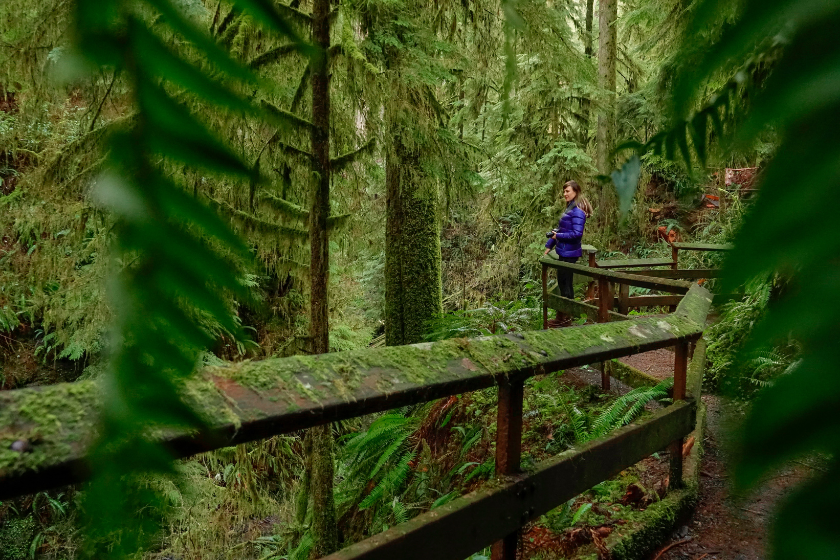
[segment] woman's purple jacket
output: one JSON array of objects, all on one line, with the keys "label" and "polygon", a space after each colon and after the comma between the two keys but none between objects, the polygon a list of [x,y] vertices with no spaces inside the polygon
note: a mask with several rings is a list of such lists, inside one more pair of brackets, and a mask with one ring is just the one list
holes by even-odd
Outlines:
[{"label": "woman's purple jacket", "polygon": [[558,231],[554,238],[549,238],[545,246],[546,248],[550,249],[554,248],[559,257],[579,257],[582,255],[581,242],[586,218],[586,214],[573,201],[569,203],[565,212],[559,220]]}]

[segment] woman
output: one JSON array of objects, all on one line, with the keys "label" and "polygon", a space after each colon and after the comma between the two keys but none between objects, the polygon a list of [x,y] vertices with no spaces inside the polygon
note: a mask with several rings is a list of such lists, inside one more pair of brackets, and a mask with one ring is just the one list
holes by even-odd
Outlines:
[{"label": "woman", "polygon": [[[581,241],[586,220],[592,213],[591,203],[581,194],[581,188],[576,181],[569,181],[564,184],[563,195],[566,202],[566,209],[559,221],[557,231],[547,240],[545,255],[554,249],[561,261],[575,263],[582,254]],[[573,272],[558,268],[558,283],[560,290],[560,295],[570,299],[574,299],[573,282]]]}]

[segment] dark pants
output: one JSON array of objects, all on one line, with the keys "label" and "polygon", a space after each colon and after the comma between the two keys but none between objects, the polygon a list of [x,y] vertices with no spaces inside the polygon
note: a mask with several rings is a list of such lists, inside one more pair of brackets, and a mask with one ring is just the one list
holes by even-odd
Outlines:
[{"label": "dark pants", "polygon": [[[574,299],[573,276],[573,272],[563,269],[557,269],[557,277],[560,295],[565,298]],[[561,257],[557,260],[573,264],[578,261],[579,257]]]}]

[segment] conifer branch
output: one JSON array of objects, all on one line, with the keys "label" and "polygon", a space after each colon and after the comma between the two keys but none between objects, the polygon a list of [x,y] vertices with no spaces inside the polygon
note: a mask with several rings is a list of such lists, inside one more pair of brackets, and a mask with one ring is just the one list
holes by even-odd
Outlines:
[{"label": "conifer branch", "polygon": [[[297,205],[268,192],[261,192],[258,196],[259,200],[263,203],[279,213],[289,218],[305,221],[309,220],[309,212]],[[327,218],[327,225],[328,229],[343,227],[352,214],[342,214],[340,215],[332,215]]]},{"label": "conifer branch", "polygon": [[282,2],[277,2],[276,6],[281,14],[303,26],[308,27],[312,25],[312,16],[300,10]]},{"label": "conifer branch", "polygon": [[294,96],[290,106],[290,111],[296,111],[301,101],[311,74],[311,68],[310,64],[307,64],[302,74]]},{"label": "conifer branch", "polygon": [[239,222],[249,229],[267,235],[278,235],[285,238],[300,241],[305,241],[310,236],[307,231],[267,222],[240,210],[236,209],[226,202],[211,198],[210,205],[218,211]]},{"label": "conifer branch", "polygon": [[341,155],[335,158],[331,159],[331,167],[333,171],[339,171],[346,167],[357,159],[357,157],[366,152],[370,151],[375,145],[375,139],[370,139],[369,141],[359,148],[350,152]]},{"label": "conifer branch", "polygon": [[332,215],[327,218],[327,228],[330,230],[337,228],[343,227],[352,215],[350,214],[343,214],[341,215]]},{"label": "conifer branch", "polygon": [[259,197],[260,201],[268,205],[281,214],[291,218],[307,221],[309,217],[309,212],[297,205],[268,192],[260,192]]},{"label": "conifer branch", "polygon": [[314,128],[314,125],[309,121],[289,111],[280,108],[266,101],[262,101],[261,104],[264,109],[273,117],[285,124],[290,124],[299,127],[310,129]]},{"label": "conifer branch", "polygon": [[298,51],[298,46],[293,43],[288,43],[279,46],[266,52],[261,55],[256,57],[248,64],[252,71],[277,61],[283,57]]},{"label": "conifer branch", "polygon": [[304,150],[275,139],[271,143],[280,147],[281,150],[286,154],[291,156],[303,158],[307,160],[311,160],[313,156],[310,152]]}]

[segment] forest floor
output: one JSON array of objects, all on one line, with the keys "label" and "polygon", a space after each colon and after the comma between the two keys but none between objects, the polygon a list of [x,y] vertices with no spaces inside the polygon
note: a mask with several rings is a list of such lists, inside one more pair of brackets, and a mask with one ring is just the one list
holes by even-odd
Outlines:
[{"label": "forest floor", "polygon": [[762,560],[768,557],[768,537],[774,511],[790,490],[813,473],[813,467],[803,463],[789,463],[762,481],[755,490],[745,495],[738,495],[730,488],[728,467],[732,464],[730,453],[731,438],[744,411],[740,404],[715,395],[704,395],[703,400],[707,409],[707,421],[701,472],[699,504],[689,519],[677,528],[656,554],[651,555],[651,560]]},{"label": "forest floor", "polygon": [[[795,485],[812,474],[814,467],[805,463],[790,463],[764,479],[755,490],[745,495],[738,495],[729,487],[729,472],[732,438],[746,410],[742,403],[715,395],[704,395],[702,398],[707,410],[707,416],[701,472],[699,504],[689,519],[685,520],[650,558],[650,560],[761,560],[767,557],[769,528],[777,505]],[[625,363],[661,379],[673,375],[673,353],[668,350],[658,350],[620,359]]]}]

